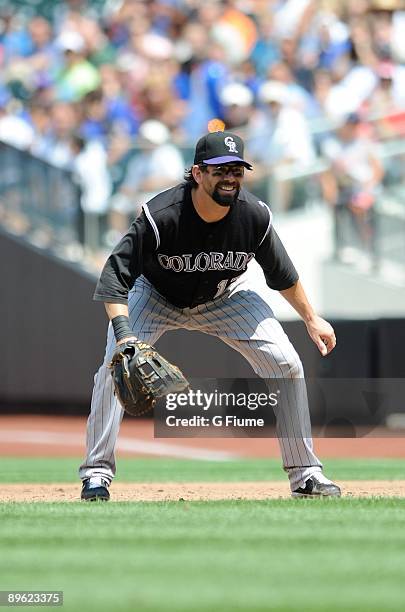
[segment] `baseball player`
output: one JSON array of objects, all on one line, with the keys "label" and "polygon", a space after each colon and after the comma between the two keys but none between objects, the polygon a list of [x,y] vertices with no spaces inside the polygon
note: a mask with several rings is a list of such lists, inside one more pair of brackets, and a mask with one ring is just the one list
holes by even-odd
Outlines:
[{"label": "baseball player", "polygon": [[[218,337],[245,357],[262,379],[278,378],[293,379],[304,377],[303,366],[295,350],[272,311],[267,287],[259,288],[246,269],[252,258],[262,267],[268,287],[279,291],[304,320],[309,335],[323,356],[331,352],[337,342],[330,324],[316,314],[308,301],[295,269],[274,228],[270,208],[243,187],[244,172],[253,168],[244,158],[244,144],[240,137],[226,130],[206,134],[197,142],[193,166],[186,172],[184,182],[158,195],[143,206],[142,212],[108,258],[97,285],[94,298],[104,302],[110,322],[104,361],[96,375],[87,430],[87,456],[79,471],[83,484],[81,496],[84,500],[109,500],[109,486],[116,472],[114,450],[124,410],[114,395],[112,378],[108,367],[117,345],[133,337],[153,345],[165,331],[180,328],[203,331]],[[293,496],[340,496],[340,488],[323,475],[322,465],[313,450],[306,392],[293,394],[280,410],[274,409],[284,470],[288,475]]]}]

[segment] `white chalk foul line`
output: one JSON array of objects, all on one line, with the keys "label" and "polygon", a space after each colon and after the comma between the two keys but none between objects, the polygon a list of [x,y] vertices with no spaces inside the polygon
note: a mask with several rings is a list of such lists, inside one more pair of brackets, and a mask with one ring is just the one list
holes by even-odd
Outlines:
[{"label": "white chalk foul line", "polygon": [[[142,454],[211,461],[227,461],[239,458],[239,455],[225,451],[196,448],[165,443],[154,441],[146,441],[135,438],[121,437],[117,443],[117,449],[136,454]],[[16,443],[26,444],[77,446],[84,446],[84,438],[82,435],[73,433],[62,433],[47,431],[4,430],[0,432],[0,442],[11,444]]]}]

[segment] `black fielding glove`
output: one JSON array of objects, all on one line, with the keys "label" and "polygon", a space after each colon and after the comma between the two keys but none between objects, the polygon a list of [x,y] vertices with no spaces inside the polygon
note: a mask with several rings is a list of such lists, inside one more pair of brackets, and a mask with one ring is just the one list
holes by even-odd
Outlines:
[{"label": "black fielding glove", "polygon": [[125,411],[135,416],[142,416],[151,410],[158,399],[170,393],[177,393],[182,391],[190,385],[178,367],[170,363],[159,354],[153,346],[138,340],[129,340],[117,346],[110,365],[116,394]]}]

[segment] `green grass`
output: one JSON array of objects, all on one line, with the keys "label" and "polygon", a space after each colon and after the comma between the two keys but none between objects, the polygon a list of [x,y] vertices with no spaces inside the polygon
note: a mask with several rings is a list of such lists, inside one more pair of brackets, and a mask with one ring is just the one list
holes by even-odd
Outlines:
[{"label": "green grass", "polygon": [[283,611],[383,611],[404,610],[405,549],[405,499],[331,500],[286,500],[251,502],[140,503],[92,504],[0,504],[0,590],[29,589],[64,590],[64,610],[131,610],[165,612],[278,610]]},{"label": "green grass", "polygon": [[[0,503],[0,590],[63,590],[65,611],[213,612],[266,611],[364,612],[401,611],[405,609],[405,499],[344,499],[292,500],[89,504],[81,503]],[[135,482],[272,480],[286,478],[278,460],[255,460],[220,462],[187,461],[171,459],[122,459],[118,463],[118,480]],[[0,478],[2,482],[75,482],[80,459],[40,458],[0,458]],[[327,460],[324,473],[336,479],[405,479],[405,460]]]},{"label": "green grass", "polygon": [[[275,459],[229,461],[225,462],[182,460],[157,458],[149,459],[137,459],[119,458],[118,463],[117,480],[125,482],[163,482],[167,481],[180,482],[205,481],[247,481],[282,480],[286,478],[279,460]],[[81,458],[6,458],[0,457],[0,482],[6,483],[61,482],[75,482],[78,478],[77,473]],[[325,473],[330,477],[339,480],[386,480],[405,479],[405,460],[389,459],[363,459],[359,460],[345,459],[331,460],[324,462]]]}]

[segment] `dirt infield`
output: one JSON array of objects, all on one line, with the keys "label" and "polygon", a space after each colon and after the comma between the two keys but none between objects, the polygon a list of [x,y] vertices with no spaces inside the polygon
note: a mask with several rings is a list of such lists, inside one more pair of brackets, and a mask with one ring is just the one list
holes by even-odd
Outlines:
[{"label": "dirt infield", "polygon": [[[154,439],[153,422],[149,420],[134,420],[128,419],[123,422],[117,448],[119,456],[135,457],[140,456],[170,457],[190,459],[221,460],[280,457],[277,439],[188,438],[184,439]],[[84,454],[86,419],[79,417],[43,416],[22,415],[0,417],[0,456],[25,457],[78,457]],[[290,496],[288,481],[278,482],[263,482],[189,483],[114,483],[111,492],[113,501],[158,501],[242,499],[256,500],[285,498]],[[396,437],[384,430],[375,430],[367,436],[358,438],[315,438],[315,446],[319,455],[324,458],[344,457],[349,458],[405,458],[404,435]],[[1,484],[0,502],[78,501],[80,493],[80,483],[72,484]],[[344,495],[350,497],[369,497],[374,496],[405,497],[405,481],[353,481],[341,482]]]},{"label": "dirt infield", "polygon": [[[128,457],[141,456],[163,456],[190,459],[221,460],[244,458],[264,458],[279,457],[279,448],[277,439],[273,438],[154,438],[153,420],[125,419],[122,424],[117,446],[118,456]],[[80,457],[84,455],[85,445],[86,418],[76,417],[25,415],[0,415],[0,456]],[[317,454],[324,459],[337,457],[356,458],[405,458],[405,431],[393,433],[383,429],[375,429],[366,435],[355,438],[324,438],[315,436],[314,443]]]},{"label": "dirt infield", "polygon": [[[218,483],[124,483],[114,484],[111,490],[112,500],[133,502],[146,501],[203,501],[226,500],[259,500],[289,498],[290,494],[288,482],[266,482]],[[80,492],[80,484],[2,484],[0,502],[65,502],[78,501]],[[405,498],[405,480],[403,481],[347,481],[339,482],[342,488],[344,497],[398,497]]]}]

